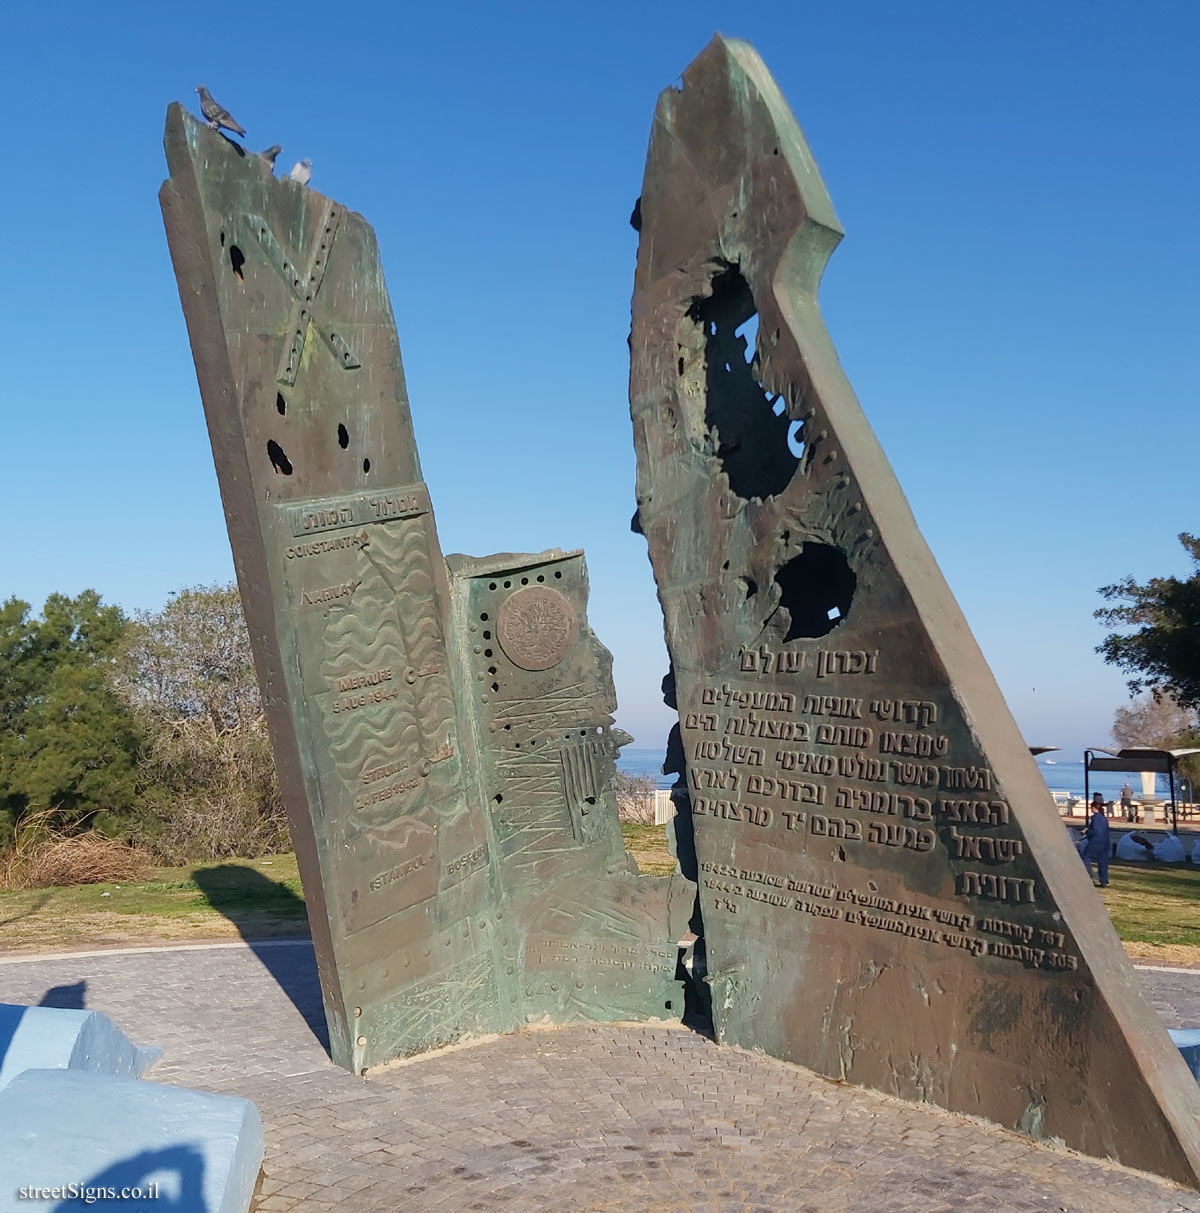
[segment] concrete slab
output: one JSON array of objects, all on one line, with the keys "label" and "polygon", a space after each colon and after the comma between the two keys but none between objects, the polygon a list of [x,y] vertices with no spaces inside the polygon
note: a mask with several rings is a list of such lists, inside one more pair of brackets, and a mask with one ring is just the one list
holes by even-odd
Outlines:
[{"label": "concrete slab", "polygon": [[135,1046],[105,1014],[94,1010],[0,1004],[0,1090],[24,1070],[36,1068],[67,1069],[137,1078],[162,1056],[161,1048]]},{"label": "concrete slab", "polygon": [[0,1208],[23,1208],[29,1200],[57,1200],[55,1211],[129,1209],[131,1199],[160,1201],[182,1213],[247,1213],[263,1157],[263,1131],[256,1107],[247,1100],[110,1075],[62,1069],[34,1069],[18,1074],[0,1094],[0,1140],[6,1144],[0,1156]]}]

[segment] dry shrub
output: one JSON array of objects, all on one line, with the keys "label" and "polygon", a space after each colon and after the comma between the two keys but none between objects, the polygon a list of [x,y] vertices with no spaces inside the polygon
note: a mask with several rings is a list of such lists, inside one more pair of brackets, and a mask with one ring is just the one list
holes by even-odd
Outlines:
[{"label": "dry shrub", "polygon": [[255,856],[289,849],[288,823],[279,790],[238,588],[232,585],[187,588],[174,595],[161,611],[139,613],[127,633],[126,644],[113,670],[117,690],[137,714],[144,736],[138,759],[141,819],[130,837],[167,864]]},{"label": "dry shrub", "polygon": [[44,887],[113,882],[133,882],[143,878],[152,861],[147,853],[124,842],[93,831],[77,834],[68,834],[52,825],[53,811],[31,814],[20,825],[13,848],[0,861],[0,888],[11,891]]},{"label": "dry shrub", "polygon": [[618,771],[615,777],[613,785],[620,821],[636,824],[655,824],[655,798],[656,780],[650,775],[631,775]]},{"label": "dry shrub", "polygon": [[237,727],[217,728],[208,717],[161,722],[142,749],[141,768],[149,788],[145,799],[151,820],[136,839],[167,864],[255,856],[286,851],[290,845],[287,819],[278,788],[265,721],[261,718]]}]

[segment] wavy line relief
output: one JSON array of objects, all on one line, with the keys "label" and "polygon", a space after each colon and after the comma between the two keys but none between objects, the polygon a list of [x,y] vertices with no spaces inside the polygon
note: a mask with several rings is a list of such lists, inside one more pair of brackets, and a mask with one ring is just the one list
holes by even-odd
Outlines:
[{"label": "wavy line relief", "polygon": [[409,833],[402,816],[411,808],[419,786],[409,787],[423,754],[411,687],[403,679],[409,662],[395,596],[372,562],[363,571],[354,600],[354,610],[343,612],[327,626],[324,637],[325,651],[322,672],[330,691],[322,718],[336,769],[354,797],[349,821],[392,845],[400,845]]},{"label": "wavy line relief", "polygon": [[454,704],[447,667],[447,660],[434,591],[434,583],[423,522],[420,518],[377,526],[364,553],[392,594],[394,612],[402,629],[409,658],[406,675],[413,688],[414,715],[427,756],[449,749],[455,751]]}]

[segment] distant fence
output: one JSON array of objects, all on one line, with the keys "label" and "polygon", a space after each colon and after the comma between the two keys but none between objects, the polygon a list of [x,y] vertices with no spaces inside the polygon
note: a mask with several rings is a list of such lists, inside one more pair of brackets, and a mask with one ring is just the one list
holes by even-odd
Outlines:
[{"label": "distant fence", "polygon": [[647,824],[664,825],[675,817],[676,809],[670,790],[657,790],[626,792],[618,797],[618,812],[622,821],[638,824]]},{"label": "distant fence", "polygon": [[654,824],[664,824],[671,820],[676,814],[676,808],[670,791],[659,789],[654,792]]}]

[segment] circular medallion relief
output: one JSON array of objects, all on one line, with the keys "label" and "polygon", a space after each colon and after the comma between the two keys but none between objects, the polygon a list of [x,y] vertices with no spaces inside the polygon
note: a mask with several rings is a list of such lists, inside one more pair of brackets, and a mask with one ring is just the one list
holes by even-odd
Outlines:
[{"label": "circular medallion relief", "polygon": [[570,651],[576,639],[578,627],[576,614],[569,600],[557,590],[542,586],[531,586],[519,590],[506,599],[500,608],[497,621],[497,637],[505,654],[516,666],[529,671],[546,670],[558,664]]}]

